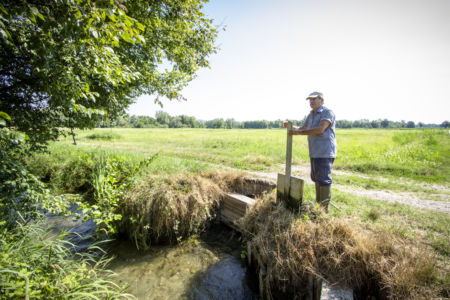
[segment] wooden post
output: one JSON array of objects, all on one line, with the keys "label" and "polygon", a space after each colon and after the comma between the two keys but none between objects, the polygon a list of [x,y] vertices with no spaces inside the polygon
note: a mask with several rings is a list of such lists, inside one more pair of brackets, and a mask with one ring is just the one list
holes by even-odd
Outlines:
[{"label": "wooden post", "polygon": [[292,157],[292,135],[289,135],[289,131],[292,130],[293,126],[291,121],[288,122],[287,132],[287,136],[286,155],[286,159],[285,180],[284,194],[287,200],[289,198],[290,190],[291,171]]}]

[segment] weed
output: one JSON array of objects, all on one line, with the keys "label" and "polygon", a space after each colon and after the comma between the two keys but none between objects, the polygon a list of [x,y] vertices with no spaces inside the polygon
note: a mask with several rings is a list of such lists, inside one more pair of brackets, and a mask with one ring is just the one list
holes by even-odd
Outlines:
[{"label": "weed", "polygon": [[380,215],[380,212],[375,208],[371,208],[371,209],[368,213],[367,215],[368,217],[371,221],[375,221],[379,219]]}]

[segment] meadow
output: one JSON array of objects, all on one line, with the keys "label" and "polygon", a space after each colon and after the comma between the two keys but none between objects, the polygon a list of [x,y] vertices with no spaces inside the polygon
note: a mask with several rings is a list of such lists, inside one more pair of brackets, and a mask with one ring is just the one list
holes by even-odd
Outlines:
[{"label": "meadow", "polygon": [[[186,227],[181,229],[166,216],[163,221],[150,226],[133,219],[133,214],[148,208],[144,195],[153,195],[159,206],[171,206],[190,195],[190,191],[205,190],[203,181],[195,178],[199,173],[212,172],[218,169],[259,172],[284,172],[286,131],[278,129],[264,130],[170,129],[124,129],[116,128],[77,131],[77,145],[72,145],[72,137],[67,137],[49,146],[50,153],[37,155],[28,159],[28,167],[50,185],[55,193],[86,193],[95,196],[98,189],[95,185],[103,171],[97,165],[102,165],[113,174],[112,179],[103,179],[111,189],[98,196],[120,202],[120,191],[116,192],[114,185],[130,187],[126,197],[129,208],[124,217],[129,235],[138,234],[144,241],[155,227],[177,240],[194,233],[192,224],[180,222]],[[338,157],[335,162],[335,183],[348,189],[361,188],[368,190],[382,190],[391,193],[406,192],[427,199],[435,199],[445,203],[449,201],[450,145],[450,135],[446,130],[428,129],[400,130],[370,130],[352,129],[337,131],[338,147]],[[449,257],[450,218],[448,212],[431,210],[354,195],[338,188],[333,189],[331,218],[350,220],[355,226],[404,240],[425,250],[432,256],[430,272],[427,277],[431,282],[424,283],[426,288],[438,287],[440,295],[448,294],[448,289],[440,289],[450,282],[447,262]],[[295,136],[293,146],[293,165],[307,168],[309,161],[306,137]],[[131,181],[123,183],[122,172],[132,174],[133,165],[149,161],[145,172],[134,175]],[[304,203],[314,204],[314,186],[306,182],[304,192]],[[213,215],[208,212],[204,214],[196,214],[194,224],[202,224]],[[106,211],[111,210],[111,201],[101,201],[99,205],[106,205]],[[219,184],[222,177],[207,177]],[[175,202],[168,196],[180,194]],[[167,216],[183,217],[169,211]],[[164,189],[172,191],[164,196]],[[183,177],[191,177],[190,181],[185,181]],[[105,157],[112,158],[105,164]],[[115,218],[108,215],[112,223]],[[206,208],[198,210],[206,212]]]},{"label": "meadow", "polygon": [[[258,130],[184,129],[99,129],[77,132],[79,145],[84,146],[138,153],[146,155],[160,153],[167,156],[217,164],[247,170],[280,170],[280,165],[285,163],[286,139],[285,130],[278,129]],[[337,129],[338,155],[334,167],[338,169],[369,174],[402,177],[419,181],[447,184],[450,178],[450,136],[447,130],[429,129],[401,130],[372,129],[368,130],[358,129]],[[309,165],[308,149],[306,137],[296,136],[293,142],[293,165]],[[63,143],[70,143],[71,138],[67,137]]]}]

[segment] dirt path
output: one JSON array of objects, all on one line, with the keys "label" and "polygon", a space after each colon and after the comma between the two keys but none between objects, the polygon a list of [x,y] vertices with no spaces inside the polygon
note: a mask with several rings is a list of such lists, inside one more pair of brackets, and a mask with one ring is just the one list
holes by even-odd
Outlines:
[{"label": "dirt path", "polygon": [[[450,213],[450,200],[448,195],[442,195],[444,201],[437,201],[424,198],[424,195],[418,193],[381,190],[369,190],[353,186],[349,186],[336,184],[333,184],[333,187],[339,190],[356,196],[385,201],[393,203],[399,203],[421,208]],[[310,178],[309,167],[303,166],[292,166],[292,175],[297,176],[306,180],[306,182],[312,184],[312,182]],[[269,172],[247,171],[247,173],[260,177],[273,180],[277,180],[277,172]],[[364,178],[370,178],[370,177],[358,174],[336,170],[333,174],[342,175],[347,175],[358,176]],[[435,189],[439,189],[445,191],[449,191],[448,187],[436,185],[428,185]]]}]

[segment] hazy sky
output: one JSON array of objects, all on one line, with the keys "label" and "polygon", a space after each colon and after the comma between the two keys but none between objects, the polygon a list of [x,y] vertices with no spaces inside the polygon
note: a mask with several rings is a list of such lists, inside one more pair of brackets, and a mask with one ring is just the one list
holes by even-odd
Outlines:
[{"label": "hazy sky", "polygon": [[[310,92],[317,90],[324,93],[326,106],[334,111],[337,118],[350,120],[387,118],[391,120],[421,121],[427,123],[439,123],[450,118],[450,0],[268,0],[213,0],[205,6],[205,13],[215,20],[215,24],[225,24],[226,30],[219,33],[218,45],[222,49],[210,58],[212,68],[199,70],[198,76],[182,93],[189,101],[165,101],[162,109],[172,115],[186,114],[204,120],[219,118],[234,118],[239,121],[262,119],[301,119],[311,110],[305,99]],[[162,108],[153,103],[154,96],[143,96],[128,110],[131,114],[152,116]]]}]

